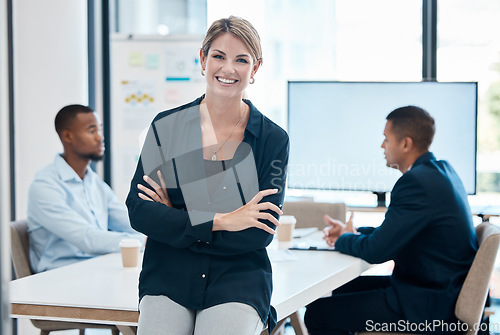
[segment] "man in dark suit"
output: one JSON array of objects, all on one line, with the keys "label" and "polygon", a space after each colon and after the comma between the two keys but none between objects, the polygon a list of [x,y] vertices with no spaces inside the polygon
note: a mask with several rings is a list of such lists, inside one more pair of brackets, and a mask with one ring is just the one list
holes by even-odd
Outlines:
[{"label": "man in dark suit", "polygon": [[465,190],[459,177],[449,163],[437,160],[429,150],[435,132],[434,119],[423,109],[412,105],[396,109],[388,115],[384,135],[383,148],[388,167],[400,170],[403,174],[396,183],[391,193],[391,201],[382,224],[376,228],[354,228],[350,219],[346,224],[325,216],[325,221],[331,226],[325,232],[325,239],[340,252],[362,258],[370,263],[380,263],[394,259],[395,265],[392,276],[362,276],[334,291],[331,297],[319,299],[307,306],[305,321],[310,335],[343,334],[356,331],[390,331],[428,333],[444,333],[453,331],[459,323],[454,314],[454,305],[477,250],[477,241]]}]

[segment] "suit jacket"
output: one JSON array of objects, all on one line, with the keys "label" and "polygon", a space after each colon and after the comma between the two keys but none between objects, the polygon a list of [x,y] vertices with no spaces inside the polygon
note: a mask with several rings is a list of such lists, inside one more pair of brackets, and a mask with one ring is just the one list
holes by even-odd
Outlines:
[{"label": "suit jacket", "polygon": [[459,177],[448,162],[436,160],[433,154],[429,152],[419,157],[408,172],[404,173],[396,183],[391,194],[391,202],[386,213],[384,222],[378,228],[360,229],[361,234],[343,234],[336,243],[336,249],[344,253],[359,257],[371,263],[380,263],[391,259],[396,262],[391,279],[392,284],[388,291],[388,299],[391,306],[403,313],[409,322],[423,322],[427,320],[447,320],[454,319],[454,305],[477,250],[477,239],[465,190]]}]

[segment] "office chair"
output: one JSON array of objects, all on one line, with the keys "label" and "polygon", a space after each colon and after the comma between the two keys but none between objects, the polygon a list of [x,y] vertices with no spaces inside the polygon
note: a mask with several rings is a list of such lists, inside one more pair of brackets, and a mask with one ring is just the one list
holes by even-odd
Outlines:
[{"label": "office chair", "polygon": [[[463,335],[476,335],[478,331],[474,327],[480,324],[484,312],[484,308],[488,293],[489,285],[500,243],[500,228],[488,222],[484,222],[476,227],[476,231],[479,247],[473,262],[469,270],[462,288],[459,294],[455,307],[455,316],[462,322],[467,324],[468,329]],[[358,335],[364,335],[373,334],[373,332],[359,332]],[[397,333],[376,332],[376,334],[389,334],[393,335]]]},{"label": "office chair", "polygon": [[[27,222],[26,220],[18,220],[10,223],[11,237],[11,253],[15,274],[17,279],[25,277],[33,274],[30,264],[29,253],[29,238]],[[119,331],[117,327],[112,325],[93,324],[89,323],[66,322],[60,321],[38,320],[31,319],[31,321],[34,326],[40,330],[40,335],[47,335],[52,331],[79,329],[79,334],[84,335],[87,328],[109,329],[112,331],[112,335],[119,335]]]},{"label": "office chair", "polygon": [[316,227],[320,229],[327,227],[323,220],[323,215],[328,214],[333,218],[345,222],[346,220],[346,207],[345,203],[325,203],[309,201],[292,201],[288,202],[285,202],[283,206],[283,211],[284,215],[294,215],[297,221],[296,228],[307,228]]}]

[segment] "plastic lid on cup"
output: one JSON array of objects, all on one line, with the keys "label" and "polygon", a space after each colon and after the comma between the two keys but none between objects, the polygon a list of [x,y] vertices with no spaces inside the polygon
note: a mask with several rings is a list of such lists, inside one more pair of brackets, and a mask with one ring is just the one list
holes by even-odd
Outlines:
[{"label": "plastic lid on cup", "polygon": [[295,224],[296,222],[296,218],[292,215],[282,215],[279,220],[280,223],[283,224]]},{"label": "plastic lid on cup", "polygon": [[122,239],[119,244],[119,247],[140,247],[141,245],[141,244],[140,240],[136,239]]}]

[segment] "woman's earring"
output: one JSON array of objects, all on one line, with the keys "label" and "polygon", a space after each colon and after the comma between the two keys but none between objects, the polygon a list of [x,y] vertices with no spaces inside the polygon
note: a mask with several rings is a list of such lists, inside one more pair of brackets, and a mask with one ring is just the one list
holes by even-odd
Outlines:
[{"label": "woman's earring", "polygon": [[251,77],[249,81],[249,84],[254,84],[255,80],[254,77]]},{"label": "woman's earring", "polygon": [[203,67],[201,70],[201,75],[204,76],[205,76],[205,73]]}]

